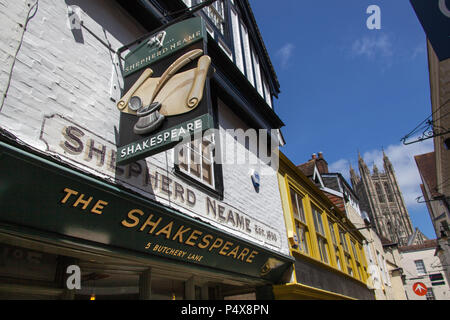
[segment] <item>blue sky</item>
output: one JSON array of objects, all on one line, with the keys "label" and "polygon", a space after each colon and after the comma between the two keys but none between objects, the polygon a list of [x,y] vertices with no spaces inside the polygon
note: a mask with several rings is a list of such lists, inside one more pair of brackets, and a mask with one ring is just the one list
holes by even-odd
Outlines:
[{"label": "blue sky", "polygon": [[[269,0],[249,0],[281,85],[281,93],[275,103],[275,110],[286,125],[282,130],[287,143],[282,151],[297,165],[310,159],[312,153],[323,152],[331,170],[340,172],[348,178],[348,163],[357,168],[358,149],[370,168],[375,162],[381,170],[382,146],[393,163],[414,227],[418,227],[427,237],[436,238],[425,204],[416,203],[415,198],[421,195],[419,174],[412,156],[433,151],[433,145],[431,140],[406,147],[399,141],[420,122],[431,114],[431,109],[425,34],[408,0],[353,0],[337,1],[331,0],[315,1],[283,0],[275,3]],[[381,10],[381,30],[369,30],[365,24],[369,16],[365,10],[371,5],[378,5]]]}]

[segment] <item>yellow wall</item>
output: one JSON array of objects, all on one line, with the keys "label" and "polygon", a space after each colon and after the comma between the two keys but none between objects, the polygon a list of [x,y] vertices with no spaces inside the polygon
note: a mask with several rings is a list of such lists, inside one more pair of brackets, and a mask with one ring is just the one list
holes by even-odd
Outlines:
[{"label": "yellow wall", "polygon": [[[345,213],[342,213],[305,175],[280,152],[280,166],[278,174],[279,186],[291,255],[297,258],[303,259],[307,259],[316,263],[318,267],[326,268],[334,272],[345,275],[366,285],[368,280],[367,269],[367,261],[364,252],[362,242],[364,238],[350,221],[345,218]],[[294,236],[296,233],[296,223],[302,226],[301,219],[295,219],[294,214],[291,193],[291,189],[301,196],[304,210],[305,224],[303,225],[307,231],[306,241],[308,246],[308,253],[300,250],[301,246],[294,248]],[[321,214],[324,233],[322,237],[316,229],[314,221],[313,207],[316,207]],[[325,240],[327,249],[326,255],[328,263],[324,262],[321,258],[320,250],[318,242],[318,238]],[[340,240],[339,229],[344,232],[348,250],[344,250]],[[349,274],[346,256],[348,256],[351,269],[353,270],[353,275]],[[340,260],[341,264],[341,270],[337,265],[337,256]],[[353,250],[351,242],[355,243],[356,257]],[[292,284],[298,284],[295,278],[295,269]],[[336,244],[333,242],[332,233],[333,231],[336,240]],[[334,225],[330,230],[329,221]]]}]

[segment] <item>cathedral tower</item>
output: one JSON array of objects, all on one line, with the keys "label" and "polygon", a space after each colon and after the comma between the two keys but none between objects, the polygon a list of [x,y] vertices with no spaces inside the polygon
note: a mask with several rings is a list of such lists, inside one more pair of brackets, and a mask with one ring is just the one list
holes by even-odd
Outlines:
[{"label": "cathedral tower", "polygon": [[368,213],[372,223],[376,228],[378,234],[381,236],[399,244],[400,246],[407,245],[408,239],[412,236],[414,232],[410,218],[392,165],[389,159],[383,151],[383,162],[384,172],[380,171],[374,163],[372,174],[359,153],[358,156],[358,164],[360,176],[356,174],[354,169],[350,166],[350,177],[352,185],[360,200],[360,208]]}]

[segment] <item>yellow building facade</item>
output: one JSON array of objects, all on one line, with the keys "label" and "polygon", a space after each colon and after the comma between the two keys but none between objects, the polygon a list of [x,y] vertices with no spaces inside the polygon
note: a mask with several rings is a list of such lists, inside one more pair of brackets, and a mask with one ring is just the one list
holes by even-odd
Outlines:
[{"label": "yellow building facade", "polygon": [[275,299],[285,300],[292,299],[296,300],[305,299],[333,299],[337,300],[358,299],[374,299],[373,291],[367,287],[368,276],[367,272],[368,266],[363,247],[364,237],[349,220],[344,213],[331,202],[329,198],[308,179],[286,156],[280,152],[280,161],[278,175],[278,179],[291,255],[295,258],[291,280],[289,284],[273,286]]}]

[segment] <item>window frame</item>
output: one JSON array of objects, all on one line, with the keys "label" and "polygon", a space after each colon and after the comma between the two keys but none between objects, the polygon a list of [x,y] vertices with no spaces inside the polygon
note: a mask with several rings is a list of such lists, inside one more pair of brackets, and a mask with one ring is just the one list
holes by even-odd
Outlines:
[{"label": "window frame", "polygon": [[[214,5],[218,3],[216,1],[211,5],[204,8],[198,11],[200,15],[204,18],[208,25],[214,32],[213,38],[219,43],[219,40],[229,48],[233,47],[232,46],[232,40],[231,23],[231,15],[229,5],[229,1],[225,0],[217,0],[223,2],[223,34],[219,29],[214,22],[204,10],[213,10],[217,12],[217,10]],[[207,0],[192,0],[192,6],[200,4]],[[213,9],[209,9],[210,6]]]},{"label": "window frame", "polygon": [[[298,216],[296,216],[295,211],[296,210],[292,210],[292,212],[293,216],[305,225],[307,225],[305,211],[305,207],[303,201],[305,199],[304,195],[303,195],[298,192],[291,186],[289,186],[290,198],[290,203],[292,207],[292,209],[296,208],[297,212],[298,212]],[[293,192],[294,193],[295,199],[295,205],[292,198],[292,196]],[[300,209],[299,203],[301,204],[301,208]]]},{"label": "window frame", "polygon": [[[415,265],[417,273],[420,276],[427,275],[427,272],[425,264],[423,260],[424,259],[417,259],[419,260],[414,260]],[[418,262],[422,264],[424,272],[423,273],[419,271],[418,265],[417,264]]]},{"label": "window frame", "polygon": [[[314,226],[317,233],[323,237],[327,238],[326,237],[326,234],[324,226],[323,215],[323,211],[320,210],[316,205],[312,204],[311,205],[311,209],[313,216]],[[319,223],[320,221],[320,225]]]},{"label": "window frame", "polygon": [[350,239],[350,243],[352,250],[355,264],[355,268],[356,268],[358,272],[357,275],[358,275],[360,280],[363,280],[363,276],[362,259],[362,255],[360,258],[360,251],[357,242],[352,239]]},{"label": "window frame", "polygon": [[[179,151],[184,153],[187,150],[187,154],[182,157],[188,160],[185,162],[187,169],[184,169],[180,161],[179,152],[177,155],[178,165],[181,172],[187,175],[208,187],[214,189],[216,185],[214,167],[214,150],[213,152],[215,146],[214,137],[210,140],[206,140],[209,138],[202,137],[202,141],[201,143],[197,140],[192,139],[187,145],[180,146]],[[203,172],[203,164],[209,162],[210,168],[210,177],[211,183],[206,182]],[[198,171],[199,176],[196,175],[193,169],[193,157],[202,159],[200,162],[194,165],[199,166]],[[207,157],[203,153],[205,148],[209,148],[209,153]],[[205,147],[205,142],[208,142],[208,146]],[[210,146],[213,145],[213,148]]]},{"label": "window frame", "polygon": [[317,249],[318,258],[325,264],[332,265],[331,260],[331,255],[329,241],[326,231],[325,227],[324,214],[327,218],[328,216],[325,211],[320,209],[321,208],[314,203],[310,203],[312,217],[315,230]]},{"label": "window frame", "polygon": [[[300,192],[292,183],[288,183],[288,191],[289,189],[288,195],[290,211],[294,223],[293,225],[298,238],[299,246],[292,249],[304,255],[309,256],[311,255],[311,246],[310,231],[306,213],[304,199],[306,202],[306,197],[304,193]],[[294,211],[294,203],[292,197],[293,192],[295,196],[295,204],[299,205],[298,204],[298,197],[301,197],[300,201],[302,205],[304,221],[295,216]],[[306,250],[301,249],[301,244],[302,239],[298,233],[300,227],[303,231],[304,238]]]},{"label": "window frame", "polygon": [[[214,161],[214,157],[221,157],[221,155],[215,153],[221,150],[215,149],[212,157],[213,177],[215,183],[214,188],[189,174],[180,168],[178,161],[177,146],[172,148],[172,152],[174,162],[173,167],[173,171],[174,175],[196,187],[207,194],[219,200],[223,200],[224,196],[224,189],[223,170],[222,165],[216,161]],[[218,109],[219,99],[226,105],[225,100],[220,98],[216,93],[213,86],[211,89],[212,113],[214,124],[214,128],[218,128]],[[215,145],[220,145],[220,137],[214,137]]]},{"label": "window frame", "polygon": [[340,226],[339,229],[339,237],[341,246],[344,254],[344,258],[346,269],[346,273],[353,277],[355,277],[356,274],[354,269],[355,269],[354,261],[351,254],[348,243],[347,234]]},{"label": "window frame", "polygon": [[339,246],[338,238],[336,236],[336,232],[335,225],[337,225],[338,224],[334,221],[328,216],[327,217],[328,227],[331,237],[331,242],[332,246],[334,249],[334,254],[336,265],[337,268],[341,271],[343,271],[343,266],[342,261],[343,261],[341,253]]},{"label": "window frame", "polygon": [[[297,235],[299,245],[298,246],[297,250],[306,255],[310,255],[310,249],[308,243],[308,235],[309,237],[308,227],[300,222],[301,221],[297,220],[295,222],[295,231]],[[298,230],[302,230],[303,232],[303,237],[299,234]]]}]

